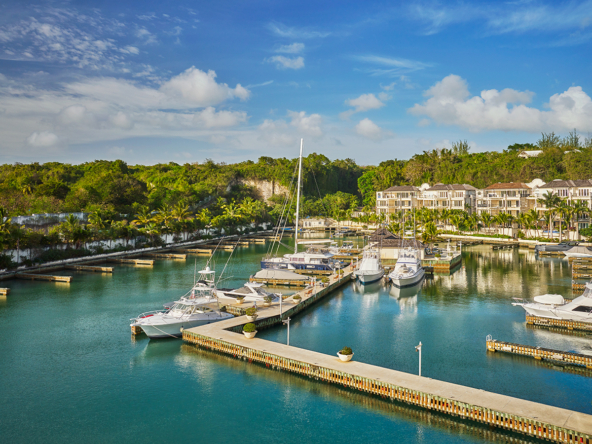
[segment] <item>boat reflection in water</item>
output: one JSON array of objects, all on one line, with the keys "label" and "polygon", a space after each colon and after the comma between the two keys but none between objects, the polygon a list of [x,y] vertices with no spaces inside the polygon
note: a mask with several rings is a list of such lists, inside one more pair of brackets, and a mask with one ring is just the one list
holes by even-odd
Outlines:
[{"label": "boat reflection in water", "polygon": [[421,291],[424,280],[412,286],[401,288],[394,286],[395,285],[390,286],[389,292],[390,296],[395,298],[400,308],[401,312],[406,311],[417,312],[417,303],[419,294]]}]

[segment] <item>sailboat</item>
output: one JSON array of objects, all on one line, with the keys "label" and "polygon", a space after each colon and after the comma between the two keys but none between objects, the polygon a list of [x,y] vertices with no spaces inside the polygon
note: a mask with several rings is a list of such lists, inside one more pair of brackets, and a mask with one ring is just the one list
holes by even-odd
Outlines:
[{"label": "sailboat", "polygon": [[298,252],[299,217],[301,187],[302,165],[303,139],[301,139],[297,188],[296,215],[294,253],[290,254],[286,254],[281,257],[266,257],[261,260],[261,269],[305,270],[312,270],[333,271],[343,267],[344,264],[337,260],[333,259],[334,254],[329,251],[321,251],[310,249],[306,251]]}]

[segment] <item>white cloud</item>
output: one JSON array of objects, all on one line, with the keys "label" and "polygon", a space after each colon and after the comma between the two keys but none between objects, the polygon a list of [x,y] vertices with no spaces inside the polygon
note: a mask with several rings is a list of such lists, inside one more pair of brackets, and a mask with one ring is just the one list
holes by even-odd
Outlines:
[{"label": "white cloud", "polygon": [[199,107],[203,107],[221,103],[222,101],[236,97],[242,100],[249,99],[250,92],[239,84],[233,89],[226,84],[220,84],[215,81],[217,76],[215,72],[210,70],[206,73],[192,66],[184,72],[164,83],[159,90],[166,94],[176,98],[181,98],[185,101]]},{"label": "white cloud", "polygon": [[276,68],[281,69],[300,69],[304,67],[304,57],[300,56],[292,58],[278,55],[279,56],[274,56],[266,59],[267,62],[276,64]]},{"label": "white cloud", "polygon": [[110,118],[111,123],[116,127],[127,130],[131,129],[134,125],[134,123],[128,115],[121,111],[119,111],[119,112]]},{"label": "white cloud", "polygon": [[281,147],[294,145],[296,137],[290,133],[288,124],[282,120],[276,120],[266,119],[258,128],[258,139],[270,146]]},{"label": "white cloud", "polygon": [[315,137],[320,137],[324,134],[321,128],[322,122],[322,117],[318,114],[312,114],[307,116],[305,112],[303,111],[300,112],[288,111],[288,116],[291,117],[291,125],[297,128],[299,132]]},{"label": "white cloud", "polygon": [[300,39],[304,39],[323,38],[328,36],[332,33],[327,32],[323,32],[299,28],[289,27],[280,23],[271,23],[266,26],[271,32],[278,36],[287,38]]},{"label": "white cloud", "polygon": [[218,128],[235,126],[247,120],[247,116],[246,112],[232,111],[218,111],[217,113],[213,107],[209,107],[194,115],[193,121],[200,126],[207,128]]},{"label": "white cloud", "polygon": [[[358,97],[354,99],[349,99],[345,101],[345,104],[355,108],[355,109],[346,111],[340,114],[340,119],[348,119],[352,115],[356,113],[363,112],[374,109],[378,109],[386,105],[383,102],[373,94],[363,94]],[[388,100],[389,96],[385,93],[380,93],[379,95],[382,100]]]},{"label": "white cloud", "polygon": [[26,143],[30,146],[35,147],[49,147],[57,144],[58,140],[57,136],[50,132],[44,131],[42,132],[34,132],[26,139]]},{"label": "white cloud", "polygon": [[390,132],[382,129],[368,118],[365,118],[358,123],[355,127],[355,130],[357,134],[372,140],[376,141],[380,141],[395,136]]},{"label": "white cloud", "polygon": [[84,121],[87,115],[87,111],[85,107],[80,105],[72,105],[62,109],[57,115],[56,120],[59,124],[63,125],[67,125],[78,124]]},{"label": "white cloud", "polygon": [[393,82],[388,85],[384,85],[380,84],[380,87],[385,91],[390,91],[394,89],[394,87],[396,84],[397,83]]},{"label": "white cloud", "polygon": [[465,80],[455,75],[449,75],[426,91],[427,100],[422,104],[416,104],[408,111],[414,115],[427,117],[440,124],[455,125],[474,131],[495,130],[536,132],[569,130],[576,128],[581,131],[592,131],[592,100],[579,86],[571,87],[563,93],[554,95],[550,98],[547,111],[542,111],[536,108],[526,106],[532,100],[533,92],[508,89],[501,90],[483,90],[479,96],[471,96]]},{"label": "white cloud", "polygon": [[398,76],[402,74],[420,70],[433,66],[430,64],[418,61],[400,58],[388,57],[373,55],[354,56],[354,59],[368,64],[382,66],[386,68],[372,68],[367,70],[368,73],[375,76],[383,75],[390,76]]},{"label": "white cloud", "polygon": [[296,54],[300,53],[304,50],[305,46],[303,43],[292,43],[292,44],[280,46],[275,52],[281,53]]}]

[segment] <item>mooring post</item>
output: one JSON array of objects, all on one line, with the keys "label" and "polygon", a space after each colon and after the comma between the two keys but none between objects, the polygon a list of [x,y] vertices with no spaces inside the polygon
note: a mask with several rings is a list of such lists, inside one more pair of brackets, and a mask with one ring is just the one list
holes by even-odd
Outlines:
[{"label": "mooring post", "polygon": [[415,348],[415,349],[418,353],[419,351],[419,376],[421,376],[421,354],[422,344],[420,340],[418,347],[417,345]]},{"label": "mooring post", "polygon": [[290,317],[286,318],[288,319],[281,321],[284,322],[282,323],[287,325],[287,344],[289,347],[290,331],[290,323],[291,319]]}]

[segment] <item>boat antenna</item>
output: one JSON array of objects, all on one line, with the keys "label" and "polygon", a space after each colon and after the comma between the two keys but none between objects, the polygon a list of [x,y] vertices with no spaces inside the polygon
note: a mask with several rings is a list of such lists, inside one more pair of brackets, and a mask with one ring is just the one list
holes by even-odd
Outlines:
[{"label": "boat antenna", "polygon": [[196,284],[196,277],[197,261],[197,257],[195,258],[194,271],[194,288]]},{"label": "boat antenna", "polygon": [[296,216],[295,233],[295,239],[294,252],[296,255],[298,248],[298,239],[299,217],[300,193],[301,185],[302,163],[303,139],[301,138],[300,152],[299,161],[299,170],[297,188]]},{"label": "boat antenna", "polygon": [[217,286],[219,285],[223,275],[229,263],[234,252],[237,248],[240,241],[241,237],[239,236],[235,245],[235,247],[231,252],[221,273],[218,278],[216,285]]}]

